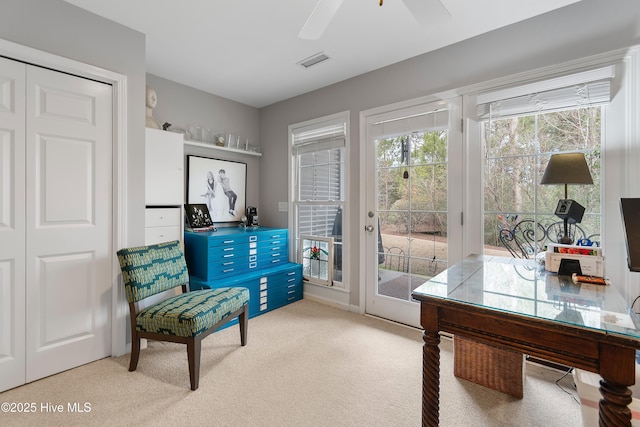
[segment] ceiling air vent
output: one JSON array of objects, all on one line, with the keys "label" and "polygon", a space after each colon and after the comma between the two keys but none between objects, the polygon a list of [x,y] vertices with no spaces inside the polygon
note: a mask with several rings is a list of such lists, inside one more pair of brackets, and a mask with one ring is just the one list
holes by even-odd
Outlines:
[{"label": "ceiling air vent", "polygon": [[329,58],[325,53],[321,52],[320,52],[308,58],[302,60],[297,64],[305,68],[308,68],[329,59]]}]

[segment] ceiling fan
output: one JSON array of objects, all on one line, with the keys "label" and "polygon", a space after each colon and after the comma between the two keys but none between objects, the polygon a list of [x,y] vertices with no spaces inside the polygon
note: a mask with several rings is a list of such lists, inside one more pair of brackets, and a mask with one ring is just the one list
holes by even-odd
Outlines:
[{"label": "ceiling fan", "polygon": [[[298,36],[303,39],[314,40],[319,39],[329,24],[344,0],[319,0],[314,9],[301,30]],[[440,0],[402,0],[406,6],[413,15],[418,23],[424,26],[452,17],[450,13]],[[379,0],[379,5],[383,6],[383,0]]]}]

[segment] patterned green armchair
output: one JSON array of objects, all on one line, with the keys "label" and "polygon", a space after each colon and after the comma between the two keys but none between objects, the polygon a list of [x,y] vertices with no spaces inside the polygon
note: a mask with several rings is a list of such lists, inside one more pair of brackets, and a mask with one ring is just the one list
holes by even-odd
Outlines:
[{"label": "patterned green armchair", "polygon": [[[238,316],[242,346],[246,346],[247,336],[249,290],[242,287],[229,287],[188,292],[189,277],[183,252],[179,240],[147,246],[121,249],[117,253],[130,309],[132,340],[132,348],[129,371],[136,370],[140,352],[140,338],[181,343],[187,344],[191,391],[198,389],[201,346],[201,340]],[[151,296],[178,287],[182,287],[182,293],[160,301],[140,310],[139,302]]]}]

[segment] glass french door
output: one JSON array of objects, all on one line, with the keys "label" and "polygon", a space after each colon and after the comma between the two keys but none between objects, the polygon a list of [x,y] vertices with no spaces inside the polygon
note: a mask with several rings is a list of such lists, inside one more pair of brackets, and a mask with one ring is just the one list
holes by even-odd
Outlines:
[{"label": "glass french door", "polygon": [[419,305],[410,297],[413,289],[447,268],[449,261],[461,258],[462,246],[461,213],[462,209],[462,142],[460,124],[460,101],[457,99],[418,105],[368,116],[366,122],[365,169],[367,176],[363,183],[363,191],[366,196],[363,239],[366,250],[366,313],[419,327]]}]

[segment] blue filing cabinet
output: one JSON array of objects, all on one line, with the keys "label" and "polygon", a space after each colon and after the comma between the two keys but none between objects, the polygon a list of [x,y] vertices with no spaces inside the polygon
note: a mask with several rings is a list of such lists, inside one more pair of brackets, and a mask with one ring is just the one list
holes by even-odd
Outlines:
[{"label": "blue filing cabinet", "polygon": [[250,292],[249,316],[253,317],[301,299],[303,295],[302,282],[302,265],[288,261],[288,230],[264,227],[241,229],[243,228],[221,228],[214,232],[185,232],[184,238],[186,262],[189,270],[191,290],[232,286],[246,286]]}]

